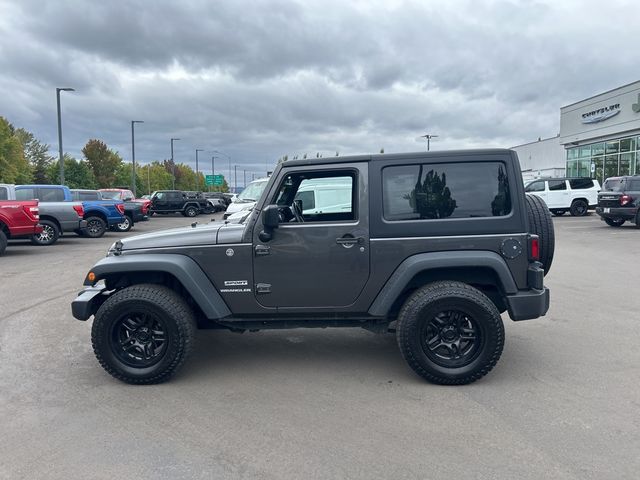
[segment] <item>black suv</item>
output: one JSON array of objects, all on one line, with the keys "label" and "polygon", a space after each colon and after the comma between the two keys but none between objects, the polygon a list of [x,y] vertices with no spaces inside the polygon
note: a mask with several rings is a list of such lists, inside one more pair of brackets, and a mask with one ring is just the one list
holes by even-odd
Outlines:
[{"label": "black suv", "polygon": [[635,223],[636,227],[640,227],[640,176],[631,176],[613,177],[606,179],[598,196],[598,204],[596,212],[607,225],[614,227],[619,227],[627,221]]},{"label": "black suv", "polygon": [[197,192],[187,192],[175,190],[165,190],[153,192],[151,199],[151,206],[150,210],[154,214],[181,213],[185,216],[190,217],[194,217],[201,213],[209,213],[210,209],[209,204],[205,198]]},{"label": "black suv", "polygon": [[114,377],[133,384],[158,383],[168,378],[181,366],[193,345],[195,328],[225,328],[237,332],[279,328],[318,327],[359,327],[382,333],[396,330],[400,352],[418,375],[438,384],[466,384],[481,378],[493,368],[502,353],[505,335],[501,314],[506,311],[514,321],[544,316],[549,306],[549,290],[543,286],[544,273],[550,268],[553,254],[553,226],[548,208],[538,196],[525,196],[517,154],[509,150],[467,151],[372,155],[289,161],[279,164],[255,207],[243,224],[209,223],[124,239],[113,244],[106,257],[92,267],[84,281],[86,287],[72,304],[73,317],[85,321],[93,315],[92,344],[100,364]]}]

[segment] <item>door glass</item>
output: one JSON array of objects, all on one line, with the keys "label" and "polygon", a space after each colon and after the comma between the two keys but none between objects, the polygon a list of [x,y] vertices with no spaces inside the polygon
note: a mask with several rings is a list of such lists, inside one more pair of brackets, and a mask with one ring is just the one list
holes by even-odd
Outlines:
[{"label": "door glass", "polygon": [[548,184],[549,186],[549,190],[551,191],[555,191],[566,190],[566,184],[565,180],[549,180]]},{"label": "door glass", "polygon": [[35,193],[33,188],[22,188],[16,190],[16,199],[21,201],[26,200],[31,200],[35,199]]}]

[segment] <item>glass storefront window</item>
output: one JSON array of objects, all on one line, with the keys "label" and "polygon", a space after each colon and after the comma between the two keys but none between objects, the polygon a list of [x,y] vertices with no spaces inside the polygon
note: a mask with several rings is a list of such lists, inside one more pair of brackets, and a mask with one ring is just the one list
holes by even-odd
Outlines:
[{"label": "glass storefront window", "polygon": [[620,152],[630,152],[635,150],[635,139],[633,138],[626,138],[628,139],[624,139],[620,140]]},{"label": "glass storefront window", "polygon": [[574,147],[575,148],[571,148],[567,149],[567,159],[569,160],[574,159],[578,157],[578,148]]},{"label": "glass storefront window", "polygon": [[582,159],[578,161],[578,169],[577,176],[582,177],[590,177],[591,175],[590,168],[591,164],[591,160],[592,159],[588,158],[586,159]]},{"label": "glass storefront window", "polygon": [[566,176],[570,177],[574,177],[577,176],[577,161],[575,160],[568,160],[567,163],[566,172]]},{"label": "glass storefront window", "polygon": [[605,153],[609,154],[611,153],[615,153],[619,152],[619,143],[621,143],[617,140],[613,141],[606,142],[605,149]]},{"label": "glass storefront window", "polygon": [[629,175],[631,172],[633,154],[629,153],[625,153],[620,155],[619,168],[618,175]]},{"label": "glass storefront window", "polygon": [[599,143],[593,144],[591,146],[592,154],[593,156],[605,154],[605,149],[603,141]]},{"label": "glass storefront window", "polygon": [[605,156],[604,169],[604,180],[611,177],[618,176],[618,154],[614,155],[609,155]]},{"label": "glass storefront window", "polygon": [[591,156],[591,145],[586,145],[588,146],[581,146],[580,145],[578,154],[579,158],[586,158]]},{"label": "glass storefront window", "polygon": [[604,157],[601,155],[598,156],[593,156],[592,160],[595,165],[595,171],[591,177],[596,176],[595,177],[599,182],[601,185],[603,181],[603,161]]}]

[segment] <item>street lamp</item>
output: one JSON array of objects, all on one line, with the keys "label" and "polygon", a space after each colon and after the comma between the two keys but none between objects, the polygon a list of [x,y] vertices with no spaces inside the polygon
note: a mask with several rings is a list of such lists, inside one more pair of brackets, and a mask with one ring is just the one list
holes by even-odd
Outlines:
[{"label": "street lamp", "polygon": [[144,123],[144,121],[134,120],[131,123],[131,129],[132,151],[132,189],[134,196],[134,198],[137,197],[136,186],[135,167],[136,169],[135,162],[135,144],[134,127],[135,123]]},{"label": "street lamp", "polygon": [[59,147],[59,152],[60,184],[64,185],[65,182],[64,177],[64,170],[63,151],[62,136],[61,115],[60,92],[63,91],[75,91],[75,89],[68,87],[62,88],[56,88],[57,108],[58,133]]},{"label": "street lamp", "polygon": [[199,178],[198,159],[198,154],[199,152],[203,152],[206,150],[200,149],[195,149],[196,157],[196,191],[200,190],[199,189]]},{"label": "street lamp", "polygon": [[227,183],[230,187],[231,171],[231,157],[224,153],[216,150],[214,150],[213,153],[216,153],[224,156],[228,158],[229,162],[229,172],[228,181]]},{"label": "street lamp", "polygon": [[172,184],[172,189],[175,190],[175,172],[174,151],[174,147],[173,149],[174,141],[175,141],[181,140],[178,138],[171,138],[171,152],[172,172],[172,177],[173,175]]},{"label": "street lamp", "polygon": [[422,138],[426,138],[427,140],[427,151],[430,151],[430,139],[438,137],[438,135],[426,134],[419,137]]},{"label": "street lamp", "polygon": [[[215,156],[212,156],[211,159],[211,174],[212,176],[215,175]],[[211,183],[209,186],[209,191],[211,191]]]}]

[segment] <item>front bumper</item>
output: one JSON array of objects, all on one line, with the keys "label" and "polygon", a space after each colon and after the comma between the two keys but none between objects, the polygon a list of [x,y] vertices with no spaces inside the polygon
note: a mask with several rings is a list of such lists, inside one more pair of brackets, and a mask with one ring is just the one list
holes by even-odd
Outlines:
[{"label": "front bumper", "polygon": [[103,286],[97,286],[95,287],[88,287],[81,291],[74,301],[72,303],[71,308],[73,317],[79,320],[86,321],[95,313],[100,306],[109,296],[103,293],[107,289]]},{"label": "front bumper", "polygon": [[517,321],[537,318],[545,315],[549,309],[550,297],[550,293],[548,288],[544,287],[540,290],[534,289],[519,292],[514,295],[510,295],[506,297],[509,314],[512,320]]},{"label": "front bumper", "polygon": [[600,207],[596,207],[596,213],[602,218],[620,219],[631,220],[635,218],[636,214],[636,207],[627,208],[629,207],[602,207],[598,206]]}]

